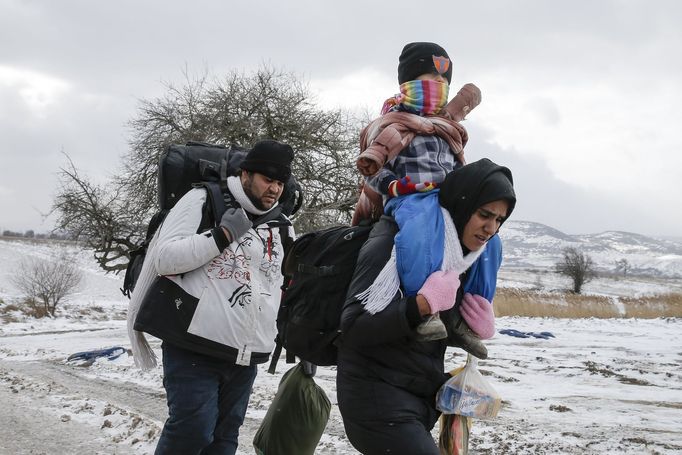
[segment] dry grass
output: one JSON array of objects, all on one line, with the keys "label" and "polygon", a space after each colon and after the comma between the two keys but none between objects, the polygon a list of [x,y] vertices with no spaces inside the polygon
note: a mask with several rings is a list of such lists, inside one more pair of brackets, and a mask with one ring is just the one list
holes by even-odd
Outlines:
[{"label": "dry grass", "polygon": [[38,319],[48,316],[44,306],[40,303],[35,301],[34,299],[27,298],[18,303],[13,303],[5,304],[0,299],[0,318],[6,323],[20,321],[16,314],[18,313]]},{"label": "dry grass", "polygon": [[16,322],[19,320],[15,314],[21,309],[17,305],[13,304],[5,304],[0,298],[0,319],[5,323]]},{"label": "dry grass", "polygon": [[626,317],[647,318],[664,317],[682,317],[682,294],[672,294],[667,294],[651,296],[644,298],[622,298],[620,299],[625,307],[626,313]]},{"label": "dry grass", "polygon": [[68,313],[75,314],[77,319],[87,318],[96,321],[102,321],[110,319],[110,314],[107,313],[103,307],[95,305],[91,306],[83,307],[74,312],[72,311]]},{"label": "dry grass", "polygon": [[35,300],[30,298],[25,298],[20,307],[20,311],[26,315],[33,318],[38,319],[50,316],[49,315],[44,304]]},{"label": "dry grass", "polygon": [[616,298],[593,295],[578,295],[570,293],[552,293],[522,290],[511,288],[498,288],[494,301],[495,311],[496,316],[517,316],[540,317],[573,318],[639,318],[682,317],[682,294],[671,294],[655,295],[637,298],[620,297]]}]

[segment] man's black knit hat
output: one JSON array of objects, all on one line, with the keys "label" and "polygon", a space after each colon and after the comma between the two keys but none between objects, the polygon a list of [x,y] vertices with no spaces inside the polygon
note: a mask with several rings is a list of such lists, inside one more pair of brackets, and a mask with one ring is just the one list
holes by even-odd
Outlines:
[{"label": "man's black knit hat", "polygon": [[263,140],[258,142],[250,149],[240,167],[244,170],[252,172],[257,172],[273,179],[286,183],[291,175],[291,163],[294,157],[293,149],[289,145],[273,140]]},{"label": "man's black knit hat", "polygon": [[429,73],[442,74],[450,84],[452,75],[452,65],[449,57],[446,51],[440,46],[434,43],[426,42],[414,42],[405,45],[399,58],[398,73],[398,78],[399,84],[416,79],[421,75]]}]

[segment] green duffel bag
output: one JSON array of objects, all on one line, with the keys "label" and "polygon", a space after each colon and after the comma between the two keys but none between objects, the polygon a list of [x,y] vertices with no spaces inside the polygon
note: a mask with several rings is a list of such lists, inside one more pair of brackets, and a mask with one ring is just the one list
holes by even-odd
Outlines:
[{"label": "green duffel bag", "polygon": [[313,455],[329,419],[331,404],[323,389],[316,384],[312,376],[304,371],[303,365],[299,363],[284,374],[274,398],[254,438],[253,445],[258,455]]}]

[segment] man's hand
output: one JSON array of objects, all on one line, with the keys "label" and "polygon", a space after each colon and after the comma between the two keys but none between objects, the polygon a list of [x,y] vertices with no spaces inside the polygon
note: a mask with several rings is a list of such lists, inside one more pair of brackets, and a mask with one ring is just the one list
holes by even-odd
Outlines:
[{"label": "man's hand", "polygon": [[220,224],[228,236],[228,239],[230,243],[244,235],[251,227],[252,223],[248,218],[245,211],[240,207],[229,207],[222,216]]}]

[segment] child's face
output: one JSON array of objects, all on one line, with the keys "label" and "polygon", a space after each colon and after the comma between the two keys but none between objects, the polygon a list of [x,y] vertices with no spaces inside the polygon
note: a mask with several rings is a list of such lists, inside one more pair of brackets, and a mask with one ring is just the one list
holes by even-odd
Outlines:
[{"label": "child's face", "polygon": [[445,76],[440,74],[434,73],[426,73],[421,75],[416,78],[418,80],[430,80],[440,82],[445,84],[448,85],[448,82]]}]

